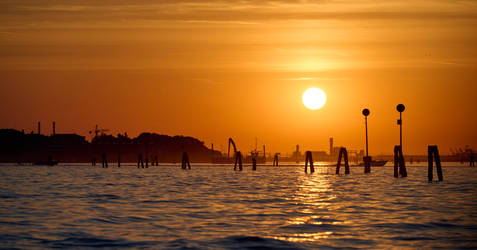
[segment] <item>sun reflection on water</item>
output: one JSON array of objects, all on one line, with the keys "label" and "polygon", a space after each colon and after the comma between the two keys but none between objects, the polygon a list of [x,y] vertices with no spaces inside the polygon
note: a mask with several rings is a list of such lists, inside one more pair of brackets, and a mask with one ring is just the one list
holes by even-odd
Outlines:
[{"label": "sun reflection on water", "polygon": [[330,183],[330,178],[326,175],[305,175],[298,176],[297,184],[298,184],[295,194],[290,199],[294,201],[297,206],[296,215],[289,218],[286,222],[284,228],[291,230],[273,238],[293,242],[312,242],[327,238],[334,234],[333,227],[347,222],[336,220],[327,215],[332,208],[334,201],[337,197]]},{"label": "sun reflection on water", "polygon": [[287,241],[294,242],[313,242],[317,240],[329,238],[328,237],[334,233],[332,232],[318,232],[316,233],[304,233],[292,234],[288,236],[282,236],[274,237],[274,239]]}]

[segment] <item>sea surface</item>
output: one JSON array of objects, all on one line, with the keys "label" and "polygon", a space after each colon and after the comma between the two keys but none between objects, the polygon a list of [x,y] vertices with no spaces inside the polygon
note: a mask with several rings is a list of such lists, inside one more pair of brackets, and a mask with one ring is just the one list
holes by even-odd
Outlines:
[{"label": "sea surface", "polygon": [[192,164],[192,170],[182,170],[179,165],[167,164],[141,169],[131,165],[118,168],[112,164],[107,169],[81,164],[64,164],[57,166],[19,166],[4,164],[0,166],[0,248],[36,249],[53,248],[83,248],[193,249],[257,249],[364,248],[368,249],[409,248],[477,249],[477,168],[448,164],[444,166],[444,182],[428,182],[426,166],[409,166],[407,178],[393,178],[393,167],[372,167],[372,174],[363,174],[363,167],[352,167],[349,175],[336,175],[334,167],[327,166],[317,167],[314,174],[305,174],[303,165],[290,165],[275,167],[259,165],[257,171],[252,171],[250,166],[245,166],[243,171],[234,171],[233,166]]}]

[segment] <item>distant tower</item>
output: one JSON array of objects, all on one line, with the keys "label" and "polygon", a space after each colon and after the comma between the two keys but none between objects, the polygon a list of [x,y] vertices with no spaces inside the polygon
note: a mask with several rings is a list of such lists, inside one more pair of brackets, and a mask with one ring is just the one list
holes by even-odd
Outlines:
[{"label": "distant tower", "polygon": [[42,123],[38,122],[38,129],[37,133],[40,134],[41,132],[41,124]]},{"label": "distant tower", "polygon": [[52,132],[54,136],[56,133],[56,125],[55,121],[53,121],[52,126]]},{"label": "distant tower", "polygon": [[330,151],[330,156],[333,156],[333,140],[332,136],[329,140],[330,146],[329,153]]},{"label": "distant tower", "polygon": [[295,158],[297,159],[295,159],[297,163],[299,162],[299,158],[300,154],[299,150],[299,146],[297,143],[296,147]]}]

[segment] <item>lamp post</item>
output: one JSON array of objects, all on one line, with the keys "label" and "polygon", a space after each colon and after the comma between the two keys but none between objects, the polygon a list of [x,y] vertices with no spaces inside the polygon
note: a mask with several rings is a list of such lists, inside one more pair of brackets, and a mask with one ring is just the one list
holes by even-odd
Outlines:
[{"label": "lamp post", "polygon": [[362,113],[365,117],[365,126],[366,144],[366,155],[363,159],[364,163],[364,173],[369,173],[371,170],[371,157],[369,157],[368,148],[368,134],[367,121],[367,117],[368,117],[370,113],[369,109],[366,108],[362,110]]},{"label": "lamp post", "polygon": [[368,117],[370,113],[369,109],[363,109],[362,113],[365,117],[365,123],[366,139],[366,157],[368,157],[368,136],[367,119],[367,115]]},{"label": "lamp post", "polygon": [[400,127],[400,146],[402,150],[402,113],[405,109],[405,106],[402,104],[398,104],[396,108],[399,113],[400,113],[400,117],[398,121],[397,122],[397,123]]}]

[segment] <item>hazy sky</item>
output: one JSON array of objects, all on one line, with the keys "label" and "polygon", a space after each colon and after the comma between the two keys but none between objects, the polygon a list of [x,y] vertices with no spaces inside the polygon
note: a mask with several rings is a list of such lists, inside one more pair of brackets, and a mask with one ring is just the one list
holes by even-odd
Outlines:
[{"label": "hazy sky", "polygon": [[[43,121],[43,133],[50,133],[50,122],[56,120],[58,133],[78,133],[85,135],[96,125],[133,136],[143,131],[194,136],[219,149],[225,148],[228,137],[234,138],[241,151],[253,149],[257,136],[259,146],[265,143],[271,152],[291,152],[298,143],[303,150],[328,150],[328,138],[333,136],[336,144],[353,149],[364,148],[364,122],[360,109],[369,108],[370,150],[372,154],[391,153],[394,145],[399,143],[396,105],[403,102],[407,108],[404,114],[404,153],[426,154],[427,144],[438,144],[442,152],[448,153],[449,149],[469,145],[477,149],[477,1],[343,1],[324,0],[240,1],[186,0],[164,1],[141,0],[137,1],[73,1],[51,0],[14,1],[2,0],[0,6],[0,127],[35,130],[37,121]],[[308,87],[319,87],[327,93],[329,102],[320,110],[307,110],[301,102],[301,95]]]}]

